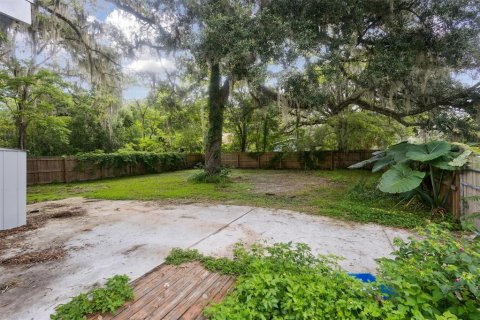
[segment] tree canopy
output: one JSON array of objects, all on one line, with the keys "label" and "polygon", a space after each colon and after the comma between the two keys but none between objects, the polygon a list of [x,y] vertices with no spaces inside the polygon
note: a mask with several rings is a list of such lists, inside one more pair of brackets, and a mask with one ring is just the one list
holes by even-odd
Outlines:
[{"label": "tree canopy", "polygon": [[[222,149],[246,151],[383,148],[394,142],[413,136],[442,135],[452,140],[475,143],[479,141],[480,82],[474,80],[480,61],[480,1],[378,0],[357,1],[313,0],[108,0],[112,7],[137,26],[128,36],[117,26],[90,16],[101,1],[77,0],[40,0],[33,7],[34,21],[30,28],[2,22],[4,33],[0,51],[2,79],[5,85],[0,101],[1,126],[8,131],[0,137],[2,144],[24,148],[31,144],[37,154],[58,154],[102,150],[201,151],[206,152],[206,171],[214,175],[220,170]],[[119,94],[130,78],[124,67],[124,60],[133,59],[146,52],[155,57],[174,61],[174,68],[161,75],[149,69],[138,75],[147,86],[150,94],[144,99],[122,101]],[[48,142],[46,147],[34,138],[29,141],[29,133],[38,137],[36,132],[55,133],[64,144]],[[36,79],[50,71],[49,84]],[[19,45],[26,45],[28,54],[19,56]],[[60,49],[62,58],[51,59]],[[46,84],[41,96],[34,94]],[[47,96],[55,88],[59,95]]]}]

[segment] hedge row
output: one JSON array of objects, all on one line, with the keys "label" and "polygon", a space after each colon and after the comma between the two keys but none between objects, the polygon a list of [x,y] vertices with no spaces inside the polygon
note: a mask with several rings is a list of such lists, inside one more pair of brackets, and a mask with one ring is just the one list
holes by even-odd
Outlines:
[{"label": "hedge row", "polygon": [[127,165],[141,165],[147,172],[152,173],[166,171],[171,171],[183,169],[187,168],[186,155],[177,153],[162,153],[140,152],[135,151],[133,152],[101,153],[87,153],[76,155],[80,165],[87,164],[91,165],[92,164],[101,167],[108,167],[121,168]]}]

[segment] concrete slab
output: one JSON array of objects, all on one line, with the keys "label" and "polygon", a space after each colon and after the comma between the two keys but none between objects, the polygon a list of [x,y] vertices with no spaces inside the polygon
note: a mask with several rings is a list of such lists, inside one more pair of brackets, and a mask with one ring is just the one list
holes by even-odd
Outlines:
[{"label": "concrete slab", "polygon": [[[344,222],[325,217],[308,215],[286,210],[262,209],[255,209],[219,232],[195,246],[201,251],[214,256],[227,256],[231,255],[234,244],[240,241],[250,244],[263,240],[271,244],[280,242],[307,243],[316,254],[333,254],[344,258],[340,263],[341,267],[350,272],[376,272],[376,264],[375,259],[388,255],[393,249],[391,241],[395,236],[406,238],[411,234],[404,230],[394,229],[372,224],[361,224]],[[391,234],[391,238],[386,235]]]},{"label": "concrete slab", "polygon": [[0,289],[0,318],[13,319],[48,319],[56,305],[66,302],[73,296],[90,289],[114,274],[126,274],[134,279],[162,263],[172,247],[197,248],[208,255],[229,256],[235,243],[241,241],[248,243],[264,240],[270,243],[291,241],[308,243],[317,253],[332,253],[346,258],[340,263],[347,271],[362,272],[375,272],[375,258],[389,254],[392,250],[390,239],[396,234],[406,238],[408,231],[386,228],[372,224],[366,225],[342,222],[332,219],[283,210],[275,210],[240,206],[192,204],[188,205],[167,205],[155,202],[125,201],[95,201],[74,198],[65,200],[31,205],[28,209],[46,215],[56,212],[67,212],[83,208],[85,215],[61,219],[50,219],[42,226],[37,229],[0,238],[5,243],[0,245],[0,261],[20,254],[39,251],[53,247],[60,247],[67,251],[63,259],[33,264],[0,265],[0,285],[7,284],[6,289]]}]

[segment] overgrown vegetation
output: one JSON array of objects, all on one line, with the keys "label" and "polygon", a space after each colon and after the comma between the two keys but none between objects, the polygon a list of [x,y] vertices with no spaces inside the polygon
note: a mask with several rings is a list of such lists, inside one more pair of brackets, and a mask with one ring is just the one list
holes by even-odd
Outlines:
[{"label": "overgrown vegetation", "polygon": [[386,169],[379,182],[379,188],[383,193],[402,194],[405,199],[417,198],[430,207],[434,216],[438,213],[443,217],[445,216],[447,203],[452,188],[448,187],[442,192],[443,183],[447,181],[449,186],[453,183],[456,173],[467,163],[472,151],[466,146],[453,145],[444,141],[433,141],[423,144],[415,144],[404,142],[393,145],[384,151],[375,152],[372,158],[351,166],[349,168],[358,168],[373,164],[373,173]]},{"label": "overgrown vegetation", "polygon": [[228,182],[232,180],[230,178],[231,174],[231,170],[228,168],[224,167],[222,168],[221,168],[217,174],[213,175],[209,174],[204,170],[195,173],[191,175],[188,179],[188,181],[196,183],[210,183],[223,184]]},{"label": "overgrown vegetation", "polygon": [[237,275],[236,289],[222,302],[206,309],[205,313],[212,319],[351,319],[427,319],[446,320],[461,319],[472,320],[480,317],[480,294],[479,290],[480,276],[480,240],[471,238],[469,234],[455,234],[448,230],[448,225],[431,224],[418,232],[422,239],[412,238],[408,241],[394,240],[398,248],[393,254],[394,258],[382,258],[379,267],[380,277],[377,282],[363,283],[341,271],[336,262],[338,258],[331,256],[314,256],[306,244],[276,244],[272,246],[254,245],[249,249],[240,244],[235,247],[233,259],[207,257],[194,250],[173,249],[165,263],[179,265],[187,262],[198,261],[211,271]]},{"label": "overgrown vegetation", "polygon": [[[188,170],[158,174],[79,183],[30,186],[28,190],[28,202],[33,202],[60,199],[76,196],[99,199],[122,200],[147,200],[192,201],[214,203],[222,203],[294,210],[307,213],[329,216],[350,221],[369,222],[398,227],[411,228],[424,225],[431,218],[427,209],[417,204],[411,206],[399,205],[397,197],[383,194],[373,187],[381,175],[359,170],[312,171],[307,174],[300,171],[246,170],[233,169],[230,179],[233,183],[207,184],[187,181],[193,174],[201,172],[200,170]],[[281,184],[292,191],[281,193],[272,193],[271,189],[263,192],[256,190],[258,180],[264,186],[265,180],[270,180],[272,187]],[[363,187],[358,187],[358,183],[369,185],[370,197],[362,198]],[[312,181],[305,184],[305,180]]]},{"label": "overgrown vegetation", "polygon": [[77,158],[79,161],[80,165],[92,164],[101,167],[110,167],[117,168],[124,167],[127,165],[133,165],[140,164],[147,172],[151,173],[183,169],[186,167],[185,156],[181,154],[173,153],[159,153],[131,151],[129,152],[123,151],[125,152],[110,153],[96,152],[79,154]]},{"label": "overgrown vegetation", "polygon": [[396,293],[389,298],[401,313],[404,319],[480,319],[480,238],[472,239],[471,234],[467,233],[456,234],[451,232],[444,226],[432,224],[426,228],[419,231],[420,239],[410,238],[408,242],[396,238],[395,243],[397,249],[394,253],[394,259],[388,258],[381,258],[379,267],[381,281],[386,284]]},{"label": "overgrown vegetation", "polygon": [[55,320],[81,320],[85,319],[85,316],[96,313],[101,313],[114,312],[126,302],[124,301],[132,300],[134,297],[133,290],[129,283],[129,278],[125,275],[117,275],[107,279],[104,287],[92,290],[85,294],[81,294],[71,299],[71,301],[65,304],[59,306],[55,309],[55,313],[50,316],[50,319]]},{"label": "overgrown vegetation", "polygon": [[230,273],[232,269],[238,277],[235,291],[221,303],[206,310],[206,314],[212,319],[294,319],[298,318],[307,319],[382,319],[385,314],[376,299],[379,292],[374,286],[365,285],[341,271],[335,263],[336,258],[324,256],[316,257],[310,252],[309,246],[302,244],[294,245],[290,244],[276,244],[270,247],[255,245],[249,250],[240,245],[235,248],[233,260],[228,264],[223,262],[219,267],[219,259],[209,258],[204,257],[194,250],[183,251],[179,249],[172,251],[171,259],[167,259],[167,263],[196,260],[202,262],[208,270]]}]

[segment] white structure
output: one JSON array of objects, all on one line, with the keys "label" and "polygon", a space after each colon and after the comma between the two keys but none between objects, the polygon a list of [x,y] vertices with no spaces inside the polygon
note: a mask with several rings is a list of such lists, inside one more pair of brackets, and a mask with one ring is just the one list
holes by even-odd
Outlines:
[{"label": "white structure", "polygon": [[31,2],[34,0],[0,0],[0,12],[9,17],[15,20],[23,22],[31,25]]},{"label": "white structure", "polygon": [[4,149],[0,148],[0,230],[5,230],[21,226],[26,224],[26,152],[20,150]]}]

